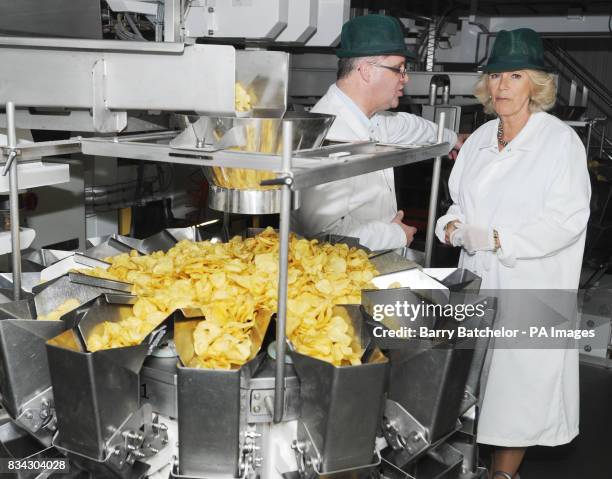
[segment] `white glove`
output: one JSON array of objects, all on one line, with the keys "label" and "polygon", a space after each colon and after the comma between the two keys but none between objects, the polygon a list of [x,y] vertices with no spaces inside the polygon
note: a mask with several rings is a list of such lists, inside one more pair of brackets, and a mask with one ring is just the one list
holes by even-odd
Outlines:
[{"label": "white glove", "polygon": [[470,254],[474,254],[478,251],[491,251],[495,250],[495,243],[492,228],[488,228],[472,225],[463,225],[463,248]]},{"label": "white glove", "polygon": [[464,243],[464,239],[465,225],[461,223],[455,223],[455,229],[450,233],[449,238],[450,244],[455,247],[461,247]]}]

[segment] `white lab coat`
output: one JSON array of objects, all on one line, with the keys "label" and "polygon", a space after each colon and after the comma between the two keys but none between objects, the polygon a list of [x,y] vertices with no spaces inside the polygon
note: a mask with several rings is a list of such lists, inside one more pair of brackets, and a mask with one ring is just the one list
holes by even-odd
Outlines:
[{"label": "white lab coat", "polygon": [[[387,169],[347,179],[331,182],[301,191],[301,207],[293,215],[295,230],[307,236],[312,236],[322,233],[330,233],[359,238],[361,244],[373,250],[399,248],[406,245],[406,237],[400,225],[390,223],[397,212],[393,169]],[[319,113],[334,114],[336,118],[327,136],[327,140],[346,141],[374,140],[387,143],[419,143],[432,142],[436,140],[437,125],[417,116],[405,113],[379,112],[372,117],[372,126],[369,130],[339,96],[337,88],[334,84],[315,106],[312,111]],[[457,138],[454,132],[445,130],[444,140],[454,147]]]},{"label": "white lab coat", "polygon": [[[482,289],[551,289],[577,290],[579,281],[589,213],[590,189],[584,146],[574,131],[554,116],[541,112],[531,115],[523,130],[500,153],[498,149],[496,135],[499,120],[491,120],[474,132],[463,146],[449,179],[449,188],[454,205],[437,221],[436,234],[444,242],[444,227],[449,221],[458,220],[464,223],[497,229],[502,248],[496,252],[461,253],[460,265],[482,277]],[[477,440],[482,443],[511,447],[538,445],[551,446],[567,443],[577,435],[579,416],[578,349],[496,349],[490,351],[490,362],[479,422]],[[510,323],[512,318],[500,318]]]}]

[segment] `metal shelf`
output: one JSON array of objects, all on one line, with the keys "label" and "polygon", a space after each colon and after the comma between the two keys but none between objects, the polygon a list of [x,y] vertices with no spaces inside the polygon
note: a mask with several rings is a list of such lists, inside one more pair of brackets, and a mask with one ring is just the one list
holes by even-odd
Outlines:
[{"label": "metal shelf", "polygon": [[[356,142],[336,145],[315,149],[296,152],[291,161],[291,172],[287,174],[279,174],[279,180],[272,180],[271,183],[286,184],[296,190],[389,168],[410,164],[446,154],[449,148],[447,143],[420,146],[414,145],[383,145],[372,142]],[[133,141],[128,137],[109,138],[84,138],[80,140],[82,154],[106,156],[170,163],[214,167],[241,168],[281,172],[281,156],[264,154],[220,150],[216,151],[204,148],[185,149],[172,147],[167,144]]]}]

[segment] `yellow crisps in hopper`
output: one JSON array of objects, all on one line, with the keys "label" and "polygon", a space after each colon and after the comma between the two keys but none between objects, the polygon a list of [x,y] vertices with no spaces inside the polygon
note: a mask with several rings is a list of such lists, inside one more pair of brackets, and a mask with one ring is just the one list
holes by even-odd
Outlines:
[{"label": "yellow crisps in hopper", "polygon": [[[259,119],[251,121],[246,118],[243,123],[245,131],[246,141],[243,146],[230,148],[234,150],[275,154],[281,151],[279,127],[280,123],[277,119]],[[260,186],[261,181],[277,177],[272,171],[267,171],[236,168],[214,167],[212,169],[215,182],[220,187],[235,189],[245,189],[264,190],[276,188],[271,186],[265,187]],[[257,103],[257,98],[238,81],[235,85],[235,110],[240,113],[248,114]],[[215,133],[216,140],[220,139],[221,133]]]},{"label": "yellow crisps in hopper", "polygon": [[46,315],[40,315],[36,318],[39,320],[59,320],[61,316],[70,311],[80,306],[80,302],[74,298],[70,298],[63,303],[54,310]]},{"label": "yellow crisps in hopper", "polygon": [[[199,308],[204,318],[192,332],[195,354],[186,366],[225,369],[239,366],[249,359],[252,349],[250,333],[257,315],[264,311],[277,311],[278,262],[279,240],[273,229],[269,228],[255,237],[244,239],[236,236],[227,243],[181,241],[166,253],[158,252],[145,256],[132,252],[106,259],[112,265],[105,271],[98,269],[83,273],[134,283],[133,292],[140,297],[127,324],[120,322],[99,331],[100,337],[93,340],[102,350],[137,343],[177,308]],[[291,236],[290,240],[288,281],[287,334],[297,351],[338,365],[359,364],[360,353],[351,347],[355,333],[345,319],[332,313],[335,304],[359,304],[361,288],[372,287],[370,281],[377,273],[364,251],[341,244],[333,245]]]},{"label": "yellow crisps in hopper", "polygon": [[252,101],[251,97],[243,85],[239,81],[235,85],[235,107],[236,111],[243,112],[247,111],[252,110]]}]

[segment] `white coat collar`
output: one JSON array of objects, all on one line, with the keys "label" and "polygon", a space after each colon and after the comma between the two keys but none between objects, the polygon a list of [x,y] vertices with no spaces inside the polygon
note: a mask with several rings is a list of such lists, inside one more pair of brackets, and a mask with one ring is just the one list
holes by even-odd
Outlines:
[{"label": "white coat collar", "polygon": [[341,90],[336,84],[332,84],[330,88],[334,93],[339,100],[352,112],[354,117],[360,121],[368,130],[371,124],[371,120],[366,115],[354,101],[354,100]]},{"label": "white coat collar", "polygon": [[[532,150],[537,142],[535,136],[539,132],[539,127],[546,113],[542,112],[537,112],[531,114],[526,124],[516,137],[508,144],[508,147],[513,150],[519,150],[528,151]],[[478,148],[480,149],[493,149],[498,152],[497,131],[499,123],[499,118],[491,123],[491,129],[487,134],[488,140]]]},{"label": "white coat collar", "polygon": [[[346,125],[354,134],[356,139],[365,140],[370,139],[370,133],[367,126],[357,115],[353,108],[349,108],[344,99],[340,96],[340,92],[336,85],[332,84],[328,91],[334,113],[339,120],[343,121]],[[332,130],[329,132],[333,134],[334,125],[332,125]],[[328,139],[335,139],[330,135],[328,135]]]}]

